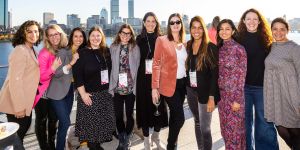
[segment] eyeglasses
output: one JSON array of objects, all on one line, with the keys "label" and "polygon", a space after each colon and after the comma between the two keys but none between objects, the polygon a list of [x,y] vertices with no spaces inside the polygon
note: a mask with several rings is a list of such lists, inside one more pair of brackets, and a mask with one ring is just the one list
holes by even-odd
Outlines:
[{"label": "eyeglasses", "polygon": [[131,36],[131,32],[127,32],[121,31],[120,35],[121,34],[123,36],[128,36],[126,37]]},{"label": "eyeglasses", "polygon": [[58,33],[50,34],[49,33],[48,37],[51,38],[55,37],[60,36],[60,33],[56,32]]},{"label": "eyeglasses", "polygon": [[177,25],[181,24],[181,21],[179,20],[175,21],[170,21],[170,23],[168,24],[172,25],[177,24]]}]

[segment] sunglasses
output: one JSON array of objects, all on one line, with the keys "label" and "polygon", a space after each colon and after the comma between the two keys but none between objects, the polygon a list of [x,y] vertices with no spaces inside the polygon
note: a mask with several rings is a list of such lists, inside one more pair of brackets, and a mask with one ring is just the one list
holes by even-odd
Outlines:
[{"label": "sunglasses", "polygon": [[181,24],[181,21],[179,20],[175,21],[170,21],[170,25],[172,25],[177,24],[177,25]]}]

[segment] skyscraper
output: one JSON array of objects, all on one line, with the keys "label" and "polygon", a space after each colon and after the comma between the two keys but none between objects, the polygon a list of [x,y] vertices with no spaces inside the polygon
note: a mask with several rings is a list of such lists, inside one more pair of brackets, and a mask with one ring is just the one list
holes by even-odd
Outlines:
[{"label": "skyscraper", "polygon": [[106,8],[102,8],[100,14],[100,19],[104,18],[103,19],[105,20],[104,24],[107,24],[108,22],[108,12]]},{"label": "skyscraper", "polygon": [[80,17],[79,19],[77,14],[70,14],[72,15],[67,15],[67,27],[71,29],[78,27],[80,27]]},{"label": "skyscraper", "polygon": [[128,0],[128,18],[134,18],[134,0]]},{"label": "skyscraper", "polygon": [[11,11],[8,11],[8,26],[6,27],[11,28],[12,28],[12,15]]},{"label": "skyscraper", "polygon": [[0,28],[2,28],[6,29],[8,26],[8,0],[0,0]]},{"label": "skyscraper", "polygon": [[110,3],[111,17],[111,23],[113,23],[113,19],[115,19],[119,17],[119,0],[111,0]]},{"label": "skyscraper", "polygon": [[49,12],[44,12],[43,15],[43,24],[44,26],[49,24],[50,21],[54,19],[54,14]]}]

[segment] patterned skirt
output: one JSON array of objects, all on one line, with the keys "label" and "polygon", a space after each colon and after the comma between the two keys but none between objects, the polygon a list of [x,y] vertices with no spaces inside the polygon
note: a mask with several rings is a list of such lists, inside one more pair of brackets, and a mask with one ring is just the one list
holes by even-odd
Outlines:
[{"label": "patterned skirt", "polygon": [[90,106],[85,105],[80,95],[78,95],[77,104],[77,110],[75,128],[75,135],[80,138],[78,139],[81,141],[87,141],[95,143],[103,143],[107,141],[111,141],[112,139],[112,135],[113,133],[116,129],[115,117],[113,105],[112,96],[113,95],[109,94],[107,90],[104,91],[97,92],[93,92],[89,93],[91,94],[92,105]]}]

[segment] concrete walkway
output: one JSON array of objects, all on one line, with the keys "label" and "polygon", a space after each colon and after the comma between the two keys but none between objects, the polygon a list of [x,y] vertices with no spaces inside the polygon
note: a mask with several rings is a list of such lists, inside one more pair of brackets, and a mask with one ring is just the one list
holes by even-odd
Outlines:
[{"label": "concrete walkway", "polygon": [[[186,119],[183,127],[180,132],[178,142],[178,149],[181,150],[197,150],[197,146],[196,141],[194,130],[194,121],[191,113],[188,106],[187,107],[187,103],[184,104],[185,115],[185,119]],[[221,134],[220,130],[219,119],[218,110],[216,109],[213,113],[211,126],[212,132],[213,146],[212,150],[223,150],[225,149],[223,140]],[[30,134],[25,138],[24,143],[26,150],[39,150],[39,148],[38,143],[36,139],[35,134],[32,133],[33,132],[33,128],[31,127],[30,132],[33,134]],[[131,139],[131,150],[142,150],[144,149],[143,140],[140,139],[137,135],[133,135]],[[102,146],[106,149],[104,150],[115,150],[118,144],[118,140],[114,139],[113,141],[106,143],[105,142]],[[168,128],[166,128],[161,130],[160,138],[163,144],[167,145]],[[284,141],[278,136],[278,140],[280,145],[280,150],[289,150]],[[74,106],[73,111],[71,116],[72,120],[73,124],[75,119],[76,106],[76,102],[74,102]],[[155,144],[154,145],[151,149],[156,149]],[[33,126],[34,122],[33,120],[32,124]]]}]

